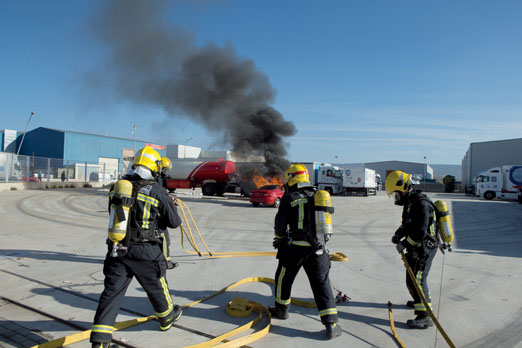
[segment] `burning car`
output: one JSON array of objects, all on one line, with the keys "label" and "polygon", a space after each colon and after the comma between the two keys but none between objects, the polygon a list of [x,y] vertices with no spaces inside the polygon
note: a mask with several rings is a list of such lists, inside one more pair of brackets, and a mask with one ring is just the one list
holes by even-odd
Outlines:
[{"label": "burning car", "polygon": [[254,190],[251,192],[249,200],[255,208],[261,204],[275,207],[279,207],[281,199],[284,194],[284,190],[283,190],[281,185],[264,185],[259,188]]}]

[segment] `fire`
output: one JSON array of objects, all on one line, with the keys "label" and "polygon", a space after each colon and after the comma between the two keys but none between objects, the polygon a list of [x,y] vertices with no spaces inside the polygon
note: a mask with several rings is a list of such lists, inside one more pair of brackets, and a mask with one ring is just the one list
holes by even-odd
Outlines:
[{"label": "fire", "polygon": [[267,178],[257,174],[252,175],[252,181],[256,186],[258,188],[265,185],[283,185],[284,183],[283,179],[280,177],[276,176],[269,178]]}]

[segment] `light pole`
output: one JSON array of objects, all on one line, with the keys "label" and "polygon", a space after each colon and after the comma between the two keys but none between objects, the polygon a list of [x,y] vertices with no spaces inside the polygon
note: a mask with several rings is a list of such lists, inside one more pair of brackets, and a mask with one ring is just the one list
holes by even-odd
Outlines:
[{"label": "light pole", "polygon": [[25,137],[26,131],[33,115],[36,113],[32,112],[31,113],[25,128],[24,131],[21,141],[19,148],[18,146],[17,155],[17,159],[19,154],[19,153],[23,143]]},{"label": "light pole", "polygon": [[187,144],[190,140],[194,140],[195,138],[193,137],[188,138],[185,142],[184,149],[184,157],[183,157],[185,160],[186,156],[186,148]]},{"label": "light pole", "polygon": [[426,156],[424,156],[424,174],[423,176],[424,186],[423,190],[425,193],[426,189],[426,177],[427,169]]},{"label": "light pole", "polygon": [[139,127],[135,124],[134,123],[133,130],[131,132],[134,136],[134,155],[136,155],[136,132],[138,128]]}]

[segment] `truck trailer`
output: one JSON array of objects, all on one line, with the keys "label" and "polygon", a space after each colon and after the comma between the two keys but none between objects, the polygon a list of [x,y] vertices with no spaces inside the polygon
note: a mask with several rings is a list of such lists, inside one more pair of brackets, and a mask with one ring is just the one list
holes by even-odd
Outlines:
[{"label": "truck trailer", "polygon": [[482,197],[488,200],[491,200],[495,198],[500,198],[517,200],[518,197],[517,190],[522,187],[522,165],[502,165],[504,166],[491,168],[481,173],[478,178],[476,184],[475,193],[478,197]]},{"label": "truck trailer", "polygon": [[363,167],[355,167],[351,168],[345,168],[343,172],[343,189],[345,195],[354,195],[361,194],[365,196],[373,195],[377,195],[377,179],[376,175],[375,170]]}]

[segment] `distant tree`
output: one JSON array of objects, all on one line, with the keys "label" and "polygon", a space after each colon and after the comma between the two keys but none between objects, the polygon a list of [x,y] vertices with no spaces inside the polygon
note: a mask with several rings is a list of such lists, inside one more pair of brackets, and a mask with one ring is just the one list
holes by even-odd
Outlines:
[{"label": "distant tree", "polygon": [[443,179],[443,183],[445,186],[445,192],[450,193],[450,192],[454,192],[455,188],[455,177],[451,175],[446,175]]}]

